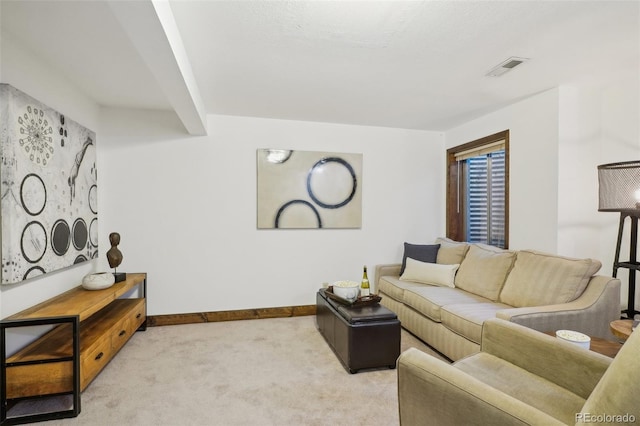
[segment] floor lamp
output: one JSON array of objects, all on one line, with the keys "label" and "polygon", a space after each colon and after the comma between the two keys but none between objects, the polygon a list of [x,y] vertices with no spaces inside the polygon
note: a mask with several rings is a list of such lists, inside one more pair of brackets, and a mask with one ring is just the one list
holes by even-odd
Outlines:
[{"label": "floor lamp", "polygon": [[[620,217],[616,250],[613,266],[613,277],[616,277],[619,268],[629,269],[628,287],[628,298],[627,309],[621,312],[629,319],[633,319],[635,314],[640,314],[640,311],[635,310],[635,295],[636,271],[640,270],[640,264],[637,260],[638,226],[638,219],[640,215],[640,160],[606,164],[598,166],[599,194],[599,211],[612,212],[620,212]],[[627,216],[630,220],[631,224],[629,256],[628,261],[620,261],[620,251],[624,227]]]}]

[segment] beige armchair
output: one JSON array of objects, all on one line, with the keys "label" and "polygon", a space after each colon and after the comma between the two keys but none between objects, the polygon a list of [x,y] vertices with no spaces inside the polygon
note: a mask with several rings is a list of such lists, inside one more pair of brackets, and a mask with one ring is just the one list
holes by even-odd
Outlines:
[{"label": "beige armchair", "polygon": [[614,360],[517,324],[495,318],[485,321],[483,326],[481,351],[451,364],[412,348],[402,353],[398,360],[398,393],[401,425],[551,425],[595,423],[600,424],[640,424],[640,332],[633,332]]}]

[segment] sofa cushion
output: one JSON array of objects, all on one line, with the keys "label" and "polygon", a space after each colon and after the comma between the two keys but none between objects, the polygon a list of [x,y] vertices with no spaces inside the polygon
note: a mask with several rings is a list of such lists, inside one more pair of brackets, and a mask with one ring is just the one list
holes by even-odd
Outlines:
[{"label": "sofa cushion", "polygon": [[407,288],[404,292],[404,303],[418,312],[436,322],[441,322],[441,307],[446,305],[453,304],[481,303],[490,301],[477,295],[472,294],[462,290],[448,287],[441,287],[424,285],[420,287]]},{"label": "sofa cushion", "polygon": [[544,306],[569,302],[580,296],[586,287],[590,279],[600,268],[601,264],[598,260],[590,259],[575,259],[529,250],[522,250],[518,252],[516,260],[512,269],[508,276],[500,296],[500,301],[515,307]]},{"label": "sofa cushion", "polygon": [[420,245],[412,244],[405,242],[404,247],[403,259],[400,274],[401,275],[404,273],[406,265],[406,259],[409,258],[420,261],[425,262],[431,263],[435,263],[437,258],[437,254],[440,246],[439,244],[425,245]]},{"label": "sofa cushion", "polygon": [[496,312],[505,309],[511,308],[510,306],[499,303],[480,303],[448,304],[442,307],[440,312],[442,324],[452,331],[478,344],[481,344],[482,327],[485,320],[496,317]]},{"label": "sofa cushion", "polygon": [[422,262],[407,257],[406,267],[403,274],[400,276],[400,280],[405,281],[411,281],[428,284],[440,286],[454,287],[454,280],[459,266],[458,264],[450,265]]},{"label": "sofa cushion", "polygon": [[440,264],[461,264],[469,248],[468,244],[464,242],[459,242],[446,238],[440,237],[436,239],[435,243],[440,245],[437,255],[436,262]]},{"label": "sofa cushion", "polygon": [[[576,424],[575,414],[580,412],[586,400],[562,387],[524,369],[485,352],[481,352],[456,362],[454,366],[482,382],[542,411],[559,420],[564,424]],[[590,411],[595,414],[603,411]]]},{"label": "sofa cushion", "polygon": [[472,244],[467,252],[455,278],[455,286],[463,289],[467,291],[487,298],[494,301],[497,301],[506,279],[516,257],[516,252],[505,250],[495,247],[483,244]]},{"label": "sofa cushion", "polygon": [[404,293],[405,289],[420,287],[424,287],[427,285],[419,283],[410,281],[401,281],[398,277],[394,276],[382,276],[378,282],[378,291],[383,293],[388,296],[402,303],[404,299]]}]

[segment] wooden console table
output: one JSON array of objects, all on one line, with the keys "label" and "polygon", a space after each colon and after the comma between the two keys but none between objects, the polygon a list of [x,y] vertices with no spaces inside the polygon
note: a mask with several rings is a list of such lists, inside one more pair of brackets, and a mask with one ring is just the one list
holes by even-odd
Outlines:
[{"label": "wooden console table", "polygon": [[[146,330],[146,273],[129,273],[125,279],[104,290],[87,290],[79,286],[48,300],[9,317],[0,322],[1,363],[2,375],[0,386],[2,393],[0,423],[14,424],[58,418],[78,416],[80,409],[80,394],[124,345],[136,330]],[[7,408],[13,402],[31,398],[52,395],[74,395],[74,408],[68,411],[13,418]],[[10,356],[6,358],[6,329],[46,324],[53,328]],[[138,293],[133,297],[128,297],[137,289]]]}]

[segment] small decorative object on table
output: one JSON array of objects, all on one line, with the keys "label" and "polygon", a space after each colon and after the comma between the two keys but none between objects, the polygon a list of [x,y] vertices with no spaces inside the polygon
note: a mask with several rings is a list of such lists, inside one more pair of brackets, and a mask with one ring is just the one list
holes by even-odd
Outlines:
[{"label": "small decorative object on table", "polygon": [[556,337],[560,339],[577,345],[588,350],[590,347],[591,338],[584,334],[576,331],[568,330],[557,330],[556,333]]},{"label": "small decorative object on table", "polygon": [[373,306],[378,304],[382,298],[380,296],[373,294],[366,296],[361,296],[351,300],[346,299],[334,293],[334,289],[338,287],[330,286],[326,289],[321,290],[326,296],[328,298],[334,300],[343,305],[351,307]]},{"label": "small decorative object on table", "polygon": [[112,286],[115,282],[115,278],[113,274],[106,272],[101,272],[87,275],[83,278],[82,283],[83,288],[90,290],[100,290],[108,288]]},{"label": "small decorative object on table", "polygon": [[331,287],[333,293],[337,296],[350,302],[354,302],[358,298],[360,291],[360,286],[359,282],[344,280],[334,282]]},{"label": "small decorative object on table", "polygon": [[120,234],[116,232],[112,232],[109,236],[111,247],[106,254],[110,267],[114,269],[113,275],[115,279],[115,282],[120,282],[126,280],[126,273],[118,273],[116,269],[121,263],[123,259],[123,255],[117,246],[120,242]]}]

